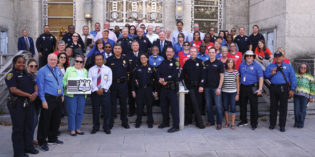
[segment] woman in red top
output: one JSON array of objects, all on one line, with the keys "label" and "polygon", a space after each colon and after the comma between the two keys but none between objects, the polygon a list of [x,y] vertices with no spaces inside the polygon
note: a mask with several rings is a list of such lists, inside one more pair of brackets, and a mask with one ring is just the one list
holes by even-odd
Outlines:
[{"label": "woman in red top", "polygon": [[178,53],[179,57],[179,63],[181,68],[182,68],[184,64],[190,57],[190,43],[186,41],[184,43],[184,50]]},{"label": "woman in red top", "polygon": [[200,33],[201,32],[198,31],[194,32],[193,37],[193,41],[191,42],[191,46],[194,47],[196,47],[198,52],[199,52],[199,50],[201,43]]},{"label": "woman in red top", "polygon": [[265,61],[270,62],[272,59],[272,54],[269,48],[266,47],[265,42],[264,40],[259,40],[258,43],[258,45],[255,51],[256,56],[256,60],[260,62],[261,63],[263,63]]},{"label": "woman in red top", "polygon": [[204,42],[207,47],[206,48],[206,52],[204,53],[208,54],[208,49],[209,49],[214,46],[214,43],[211,42],[211,37],[210,33],[206,33],[206,34],[204,38]]},{"label": "woman in red top", "polygon": [[232,42],[230,45],[230,53],[227,54],[228,59],[229,58],[232,58],[234,60],[235,64],[235,69],[238,70],[239,70],[239,67],[242,62],[242,53],[237,51],[236,48],[236,43]]}]

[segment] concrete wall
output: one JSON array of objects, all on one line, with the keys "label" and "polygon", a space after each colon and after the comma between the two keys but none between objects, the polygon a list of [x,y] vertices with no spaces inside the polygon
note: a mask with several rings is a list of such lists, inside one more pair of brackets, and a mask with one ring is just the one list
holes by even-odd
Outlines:
[{"label": "concrete wall", "polygon": [[286,29],[285,33],[286,41],[285,40],[288,57],[293,58],[298,58],[302,57],[305,58],[309,58],[310,56],[315,57],[315,43],[314,45],[315,37],[315,10],[314,8],[315,4],[315,0],[305,0],[301,1],[291,0],[286,0],[286,8],[287,12],[286,19]]},{"label": "concrete wall", "polygon": [[249,31],[248,26],[249,8],[248,6],[249,6],[248,0],[224,0],[224,29],[228,30],[230,31],[233,27],[237,29],[237,32],[239,27],[245,27],[246,32],[248,32]]},{"label": "concrete wall", "polygon": [[8,33],[8,53],[14,52],[12,51],[17,48],[15,44],[17,40],[16,41],[15,34],[15,23],[16,19],[15,12],[15,8],[14,6],[15,0],[1,0],[0,3],[0,8],[1,12],[0,17],[0,31],[7,31]]}]

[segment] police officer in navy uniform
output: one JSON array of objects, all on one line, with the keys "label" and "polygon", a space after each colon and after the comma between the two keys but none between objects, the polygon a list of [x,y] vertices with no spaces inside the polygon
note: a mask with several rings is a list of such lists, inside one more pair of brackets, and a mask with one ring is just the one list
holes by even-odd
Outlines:
[{"label": "police officer in navy uniform", "polygon": [[262,94],[263,81],[264,81],[262,68],[261,67],[254,59],[255,58],[255,54],[251,50],[247,50],[244,56],[245,57],[245,61],[240,65],[239,69],[241,81],[240,90],[240,118],[241,122],[237,125],[239,126],[243,126],[248,124],[247,121],[247,109],[248,99],[250,103],[250,119],[252,130],[256,130],[258,123],[258,96]]},{"label": "police officer in navy uniform", "polygon": [[140,61],[139,58],[141,53],[139,51],[139,44],[136,40],[132,42],[132,52],[126,55],[128,60],[130,71],[128,73],[128,96],[129,112],[128,116],[132,116],[135,115],[136,111],[136,107],[135,103],[136,103],[135,99],[132,95],[132,83],[133,71],[140,65]]},{"label": "police officer in navy uniform", "polygon": [[[284,58],[283,54],[281,52],[277,52],[273,54],[275,58],[275,63],[273,63],[267,66],[265,73],[265,77],[269,79],[270,79],[271,83],[270,92],[270,124],[269,129],[274,129],[276,124],[277,119],[277,115],[278,109],[280,113],[279,120],[280,131],[285,133],[286,117],[287,117],[288,99],[293,97],[297,82],[295,73],[293,67],[289,64],[283,62]],[[280,106],[279,104],[280,101]]]},{"label": "police officer in navy uniform", "polygon": [[245,35],[245,29],[244,27],[240,27],[239,30],[240,35],[239,33],[239,35],[235,37],[234,42],[237,43],[238,47],[239,47],[239,51],[242,52],[243,55],[247,50],[251,49],[250,48],[251,42],[249,37]]},{"label": "police officer in navy uniform", "polygon": [[[67,47],[72,44],[73,39],[72,38],[72,37],[75,32],[75,26],[73,25],[69,25],[68,28],[68,33],[65,34],[62,39],[66,43]],[[78,35],[78,42],[79,44],[84,46],[84,43],[80,35],[77,33]]]},{"label": "police officer in navy uniform", "polygon": [[120,108],[120,118],[122,122],[122,126],[127,129],[131,128],[130,127],[128,123],[127,110],[128,87],[127,80],[128,82],[128,74],[130,70],[128,59],[127,57],[123,56],[122,55],[122,49],[121,45],[117,43],[117,45],[116,43],[113,50],[114,54],[114,55],[108,58],[107,61],[106,65],[111,68],[113,74],[113,78],[111,87],[110,88],[111,94],[112,114],[112,118],[111,127],[113,127],[115,115],[116,115],[117,105],[117,98],[119,98]]},{"label": "police officer in navy uniform", "polygon": [[132,82],[132,94],[135,99],[136,97],[137,107],[137,116],[135,128],[139,128],[142,122],[143,110],[142,110],[144,105],[146,105],[148,119],[147,120],[148,128],[152,128],[153,126],[152,105],[152,95],[155,88],[156,73],[150,65],[148,65],[148,55],[146,54],[142,54],[138,57],[140,57],[141,66],[140,64],[134,71]]},{"label": "police officer in navy uniform", "polygon": [[157,77],[160,85],[161,84],[162,85],[161,90],[160,99],[160,103],[163,117],[163,121],[159,126],[159,128],[162,128],[169,127],[169,106],[171,106],[171,113],[173,121],[173,126],[168,130],[169,134],[174,132],[179,131],[179,107],[177,95],[178,89],[178,84],[179,64],[174,57],[175,53],[173,48],[169,46],[166,50],[166,55],[167,59],[164,60],[161,64],[158,70]]},{"label": "police officer in navy uniform", "polygon": [[148,38],[144,35],[142,34],[144,34],[144,30],[142,28],[138,28],[137,31],[137,37],[133,39],[137,41],[138,41],[140,47],[139,51],[141,52],[139,53],[149,53],[150,55],[149,51],[152,46],[152,44]]},{"label": "police officer in navy uniform", "polygon": [[33,102],[37,99],[37,86],[32,75],[28,73],[25,69],[26,60],[22,55],[18,55],[13,58],[13,70],[7,75],[5,80],[6,84],[9,89],[10,93],[10,98],[8,102],[8,108],[11,116],[12,126],[12,140],[14,153],[14,157],[29,157],[24,153],[38,154],[38,150],[35,149],[32,143],[33,139],[32,131],[34,118],[34,106]]},{"label": "police officer in navy uniform", "polygon": [[118,44],[119,42],[122,46],[122,54],[126,54],[125,55],[130,53],[132,52],[131,47],[132,41],[133,40],[129,39],[128,34],[129,36],[128,28],[126,27],[122,29],[122,38],[119,38],[117,41]]},{"label": "police officer in navy uniform", "polygon": [[201,93],[203,92],[204,82],[205,84],[205,79],[203,73],[205,73],[205,66],[204,62],[200,59],[197,58],[197,48],[193,47],[190,50],[191,58],[185,62],[185,63],[181,72],[181,79],[184,80],[186,86],[189,91],[189,102],[186,102],[185,109],[186,121],[187,119],[188,123],[192,123],[192,114],[194,114],[196,122],[196,126],[201,129],[205,129],[201,115],[201,105],[200,105],[202,97]]},{"label": "police officer in navy uniform", "polygon": [[50,32],[49,26],[47,25],[45,25],[44,28],[44,33],[39,36],[36,41],[36,47],[38,52],[39,60],[40,67],[41,67],[47,64],[47,58],[50,53],[53,53],[56,47],[56,39]]}]

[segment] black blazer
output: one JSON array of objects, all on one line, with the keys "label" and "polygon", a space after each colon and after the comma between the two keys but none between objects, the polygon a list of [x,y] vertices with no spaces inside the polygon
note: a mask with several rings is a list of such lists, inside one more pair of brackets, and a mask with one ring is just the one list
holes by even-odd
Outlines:
[{"label": "black blazer", "polygon": [[[24,35],[22,38],[21,36],[18,40],[18,51],[22,50],[26,50],[26,44],[24,39]],[[31,37],[27,37],[30,45],[29,44],[30,48],[30,52],[34,55],[35,54],[34,43],[32,38]]]},{"label": "black blazer", "polygon": [[160,52],[159,56],[160,55],[164,57],[165,59],[166,57],[166,51],[167,47],[173,47],[172,42],[165,40],[164,42],[164,46],[162,51],[161,52],[160,43],[160,39],[157,39],[157,40],[153,42],[153,46],[157,46],[159,48]]}]

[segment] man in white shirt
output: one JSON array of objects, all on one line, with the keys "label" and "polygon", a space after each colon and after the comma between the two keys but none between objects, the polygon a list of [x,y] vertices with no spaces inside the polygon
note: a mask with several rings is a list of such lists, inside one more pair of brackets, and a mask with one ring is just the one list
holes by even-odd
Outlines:
[{"label": "man in white shirt", "polygon": [[89,51],[90,53],[90,51],[93,46],[94,42],[94,38],[89,32],[89,27],[86,25],[84,25],[82,29],[83,34],[81,34],[81,37],[83,41],[84,45],[86,48],[86,55]]},{"label": "man in white shirt", "polygon": [[[110,22],[109,21],[105,21],[104,26],[104,30],[109,30],[109,40],[110,39],[116,42],[117,41],[117,37],[115,33],[112,31],[108,29],[110,29]],[[94,41],[96,41],[104,36],[102,36],[102,30],[100,33],[99,31],[94,39]]]},{"label": "man in white shirt", "polygon": [[188,40],[189,33],[187,31],[183,30],[183,25],[184,25],[182,21],[177,21],[177,30],[173,31],[171,38],[172,37],[171,41],[172,39],[172,44],[174,44],[178,42],[178,35],[179,33],[183,33],[185,36],[185,41],[189,41]]},{"label": "man in white shirt", "polygon": [[148,34],[147,32],[146,36],[150,41],[152,43],[159,38],[159,36],[153,32],[153,27],[154,26],[150,25],[148,27]]},{"label": "man in white shirt", "polygon": [[200,34],[201,41],[202,40],[204,40],[205,33],[200,32],[199,27],[200,29],[199,24],[195,23],[193,26],[194,31],[189,34],[188,39],[189,42],[193,41],[193,36],[194,32],[199,32]]},{"label": "man in white shirt", "polygon": [[111,105],[109,89],[112,83],[112,71],[108,66],[104,65],[104,56],[101,54],[96,54],[95,57],[95,65],[89,69],[89,73],[88,75],[92,80],[92,92],[91,96],[92,102],[93,124],[93,128],[92,129],[91,134],[95,134],[100,128],[99,116],[100,110],[100,105],[103,111],[102,111],[104,115],[103,126],[104,132],[107,134],[111,134],[110,128],[111,120]]}]

